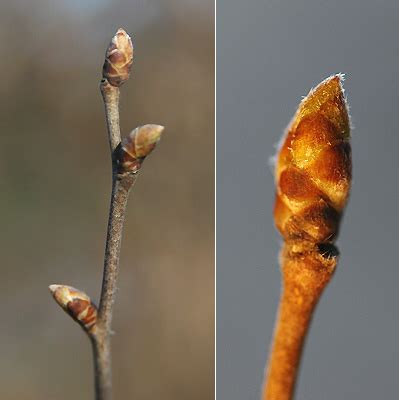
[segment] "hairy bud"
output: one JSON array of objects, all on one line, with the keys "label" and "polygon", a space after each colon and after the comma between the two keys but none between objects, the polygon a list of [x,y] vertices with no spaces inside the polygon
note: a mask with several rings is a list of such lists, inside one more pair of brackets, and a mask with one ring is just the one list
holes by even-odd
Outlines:
[{"label": "hairy bud", "polygon": [[83,292],[70,286],[53,284],[49,286],[50,291],[57,303],[77,322],[82,326],[85,331],[92,333],[97,320],[97,309],[88,296]]},{"label": "hairy bud", "polygon": [[333,243],[338,233],[340,218],[348,198],[351,182],[351,167],[350,126],[348,111],[341,82],[343,76],[335,75],[322,82],[304,98],[288,129],[278,155],[276,170],[276,182],[277,188],[275,208],[274,213],[276,225],[286,241],[305,241],[316,244],[321,243]]},{"label": "hairy bud", "polygon": [[140,168],[142,163],[155,147],[158,141],[160,140],[164,127],[159,125],[148,124],[135,129],[120,143],[118,158],[118,168],[120,173],[128,172],[133,173],[137,172]]},{"label": "hairy bud", "polygon": [[104,65],[103,66],[103,78],[107,79],[112,86],[119,87],[128,80],[133,61],[133,45],[130,37],[124,30],[120,28],[112,39],[106,52]]}]

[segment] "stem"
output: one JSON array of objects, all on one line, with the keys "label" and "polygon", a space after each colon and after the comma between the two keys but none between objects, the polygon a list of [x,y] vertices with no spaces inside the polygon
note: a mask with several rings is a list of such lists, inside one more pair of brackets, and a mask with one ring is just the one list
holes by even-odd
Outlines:
[{"label": "stem", "polygon": [[299,367],[303,346],[313,313],[314,307],[318,300],[314,298],[309,298],[304,305],[298,303],[292,295],[290,290],[283,288],[279,309],[272,353],[270,357],[266,391],[264,397],[265,400],[277,399],[286,400],[291,399],[294,391],[297,374]]},{"label": "stem", "polygon": [[117,174],[115,151],[120,142],[119,111],[119,89],[110,85],[107,81],[103,80],[100,86],[104,101],[109,139],[112,158],[112,191],[107,233],[104,263],[103,279],[96,330],[92,337],[92,342],[95,376],[95,386],[96,400],[112,400],[111,341],[111,326],[119,266],[122,235],[129,193],[136,179],[136,175],[131,173]]},{"label": "stem", "polygon": [[106,79],[102,79],[100,84],[100,88],[104,102],[108,134],[111,153],[112,155],[121,140],[119,117],[119,102],[120,92],[119,87],[112,86]]},{"label": "stem", "polygon": [[97,326],[109,333],[111,331],[112,312],[115,294],[119,265],[121,242],[127,203],[130,190],[135,180],[135,176],[124,175],[123,177],[117,176],[113,179],[112,191],[107,236],[105,254],[103,279]]},{"label": "stem", "polygon": [[95,386],[95,400],[108,400],[112,398],[112,385],[111,362],[111,357],[110,350],[111,352],[110,340],[109,336],[101,338],[94,335],[91,339],[93,355],[94,366]]},{"label": "stem", "polygon": [[295,255],[286,248],[283,250],[282,259],[283,286],[273,343],[266,375],[266,382],[263,394],[263,400],[292,400],[303,347],[315,307],[318,302],[334,271],[336,263],[336,258],[324,258],[321,254],[315,253]]}]

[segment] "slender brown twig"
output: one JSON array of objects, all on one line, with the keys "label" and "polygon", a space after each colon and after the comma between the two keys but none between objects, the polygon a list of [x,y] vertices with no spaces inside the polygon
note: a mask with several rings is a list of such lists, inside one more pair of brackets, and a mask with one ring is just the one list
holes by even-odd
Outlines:
[{"label": "slender brown twig", "polygon": [[63,285],[51,285],[50,290],[58,304],[66,311],[81,325],[88,335],[92,343],[95,375],[95,388],[96,400],[112,400],[111,347],[111,327],[118,273],[122,235],[125,216],[129,193],[135,182],[142,164],[147,155],[153,150],[161,135],[164,127],[157,125],[147,125],[136,128],[121,142],[119,119],[119,87],[128,79],[133,59],[133,46],[130,38],[124,30],[119,29],[107,49],[100,87],[104,102],[112,164],[112,190],[104,262],[103,279],[101,292],[100,303],[98,311],[87,295],[76,289]]},{"label": "slender brown twig", "polygon": [[342,75],[336,75],[325,80],[311,92],[302,102],[289,128],[279,153],[276,168],[276,180],[277,188],[274,214],[276,225],[284,239],[284,244],[280,257],[283,281],[283,286],[273,343],[267,369],[263,400],[288,400],[292,399],[303,346],[314,310],[324,289],[332,277],[338,261],[338,251],[334,244],[338,231],[340,219],[348,198],[351,181],[351,153],[349,141],[350,130],[349,117],[341,83]]},{"label": "slender brown twig", "polygon": [[100,88],[102,95],[105,108],[105,112],[107,124],[108,134],[110,146],[111,153],[112,155],[121,140],[120,128],[119,115],[119,105],[120,91],[119,87],[115,87],[110,84],[106,79],[102,79],[100,84]]}]

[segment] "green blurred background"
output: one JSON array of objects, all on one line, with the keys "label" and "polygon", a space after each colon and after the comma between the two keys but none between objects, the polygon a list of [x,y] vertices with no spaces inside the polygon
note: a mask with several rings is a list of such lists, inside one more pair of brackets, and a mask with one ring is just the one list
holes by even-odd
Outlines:
[{"label": "green blurred background", "polygon": [[115,399],[211,399],[214,395],[214,5],[212,0],[62,1],[38,0],[5,0],[0,5],[1,86],[0,196],[2,225],[0,364],[0,399],[22,400],[45,399],[91,399],[93,395],[91,349],[85,334],[53,302],[46,286],[54,282],[77,286],[97,300],[99,295],[111,181],[109,153],[102,102],[98,86],[105,49],[117,28],[122,27],[131,34],[135,47],[135,60],[130,81],[122,87],[121,126],[124,135],[139,124],[156,123],[166,127],[162,142],[145,163],[130,200],[122,249],[120,277],[114,319],[113,356]]}]

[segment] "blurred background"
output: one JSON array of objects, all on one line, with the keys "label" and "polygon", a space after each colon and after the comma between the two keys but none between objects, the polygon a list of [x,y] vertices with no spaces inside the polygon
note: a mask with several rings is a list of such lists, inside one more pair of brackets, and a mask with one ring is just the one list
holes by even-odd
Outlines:
[{"label": "blurred background", "polygon": [[132,76],[121,92],[121,127],[124,135],[139,124],[156,123],[167,127],[161,143],[145,163],[130,199],[122,249],[120,276],[114,319],[113,355],[115,399],[212,399],[214,395],[214,3],[210,0],[104,0],[95,1],[5,0],[0,5],[1,58],[0,161],[2,258],[1,263],[0,398],[9,400],[68,399],[91,399],[93,395],[91,347],[84,333],[53,301],[46,286],[53,283],[69,284],[84,290],[96,300],[99,296],[111,183],[110,157],[102,101],[98,86],[106,48],[117,28],[122,26],[131,35],[136,49]]},{"label": "blurred background", "polygon": [[274,182],[268,159],[275,153],[275,146],[293,115],[300,100],[311,88],[330,75],[339,72],[346,73],[345,89],[350,106],[354,129],[352,133],[353,163],[353,191],[344,217],[338,244],[341,254],[336,274],[326,290],[317,309],[305,350],[298,383],[296,400],[330,400],[341,399],[362,400],[398,398],[399,318],[398,203],[399,199],[398,174],[399,45],[397,40],[399,23],[399,2],[392,0],[373,1],[369,0],[252,0],[246,3],[240,0],[219,1],[217,8],[217,325],[217,400],[258,400],[279,298],[281,280],[277,256],[282,242],[273,224]]}]

